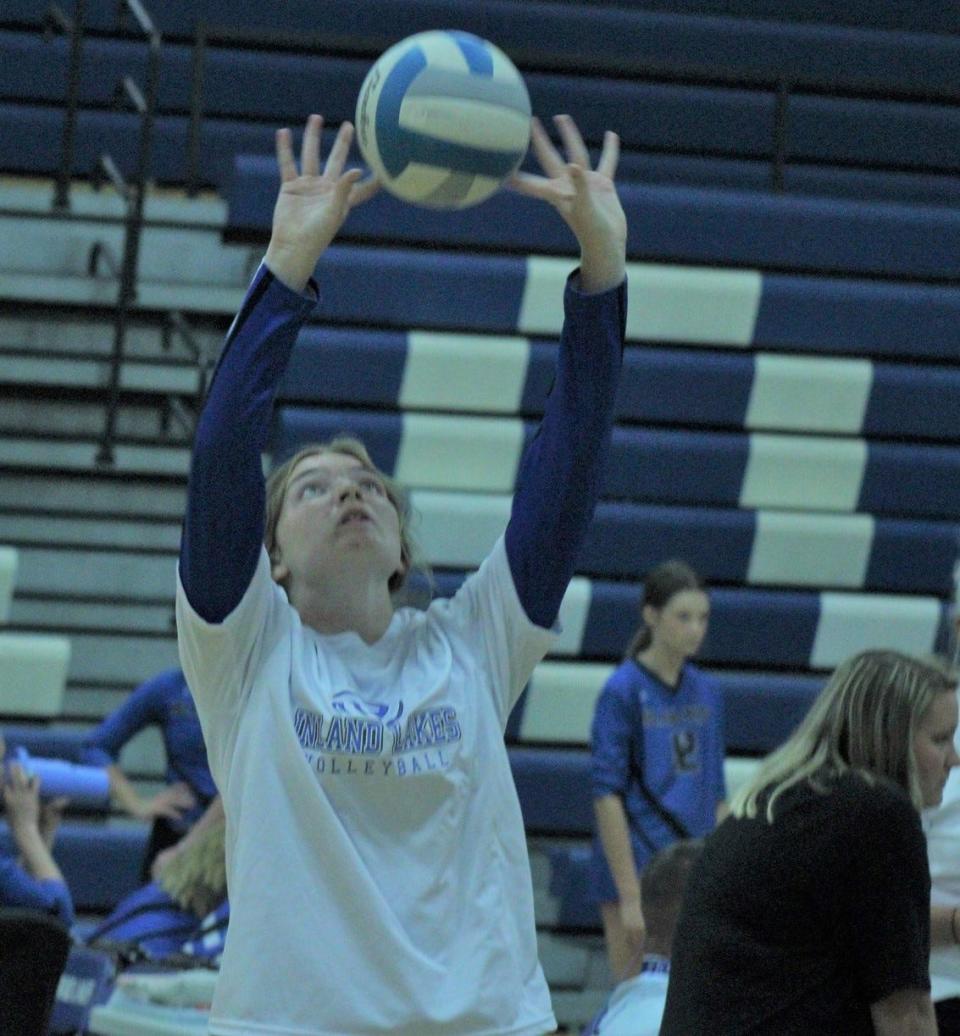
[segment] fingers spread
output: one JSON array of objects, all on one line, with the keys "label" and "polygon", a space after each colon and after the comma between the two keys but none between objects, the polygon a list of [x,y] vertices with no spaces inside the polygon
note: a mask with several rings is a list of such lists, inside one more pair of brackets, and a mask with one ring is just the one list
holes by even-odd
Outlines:
[{"label": "fingers spread", "polygon": [[353,136],[353,125],[349,122],[342,122],[324,169],[324,175],[335,178],[340,176],[345,165],[349,152]]},{"label": "fingers spread", "polygon": [[[532,197],[544,199],[556,193],[549,178],[537,175],[519,172],[505,181],[504,186],[521,194]],[[564,168],[561,163],[560,170]]]},{"label": "fingers spread", "polygon": [[614,180],[619,159],[620,149],[620,137],[612,131],[605,131],[602,150],[596,171]]},{"label": "fingers spread", "polygon": [[569,161],[584,168],[590,168],[590,159],[588,151],[577,126],[570,115],[555,115],[555,121],[566,151]]},{"label": "fingers spread", "polygon": [[304,176],[315,176],[319,174],[319,162],[320,144],[323,122],[322,116],[312,114],[308,118],[303,137],[301,151],[301,170]]},{"label": "fingers spread", "polygon": [[297,170],[292,147],[292,136],[289,129],[284,128],[277,131],[276,136],[276,151],[278,167],[282,183],[297,178]]},{"label": "fingers spread", "polygon": [[531,141],[534,152],[542,168],[549,178],[559,176],[562,172],[564,164],[563,159],[550,140],[539,119],[533,118],[531,122]]}]

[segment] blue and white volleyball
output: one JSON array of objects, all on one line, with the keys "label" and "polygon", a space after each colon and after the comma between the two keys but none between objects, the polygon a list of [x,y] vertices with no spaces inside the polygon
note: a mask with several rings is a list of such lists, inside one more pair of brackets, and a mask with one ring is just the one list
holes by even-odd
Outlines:
[{"label": "blue and white volleyball", "polygon": [[387,190],[403,200],[433,208],[458,209],[477,204],[491,195],[519,167],[529,143],[531,106],[524,81],[510,59],[494,45],[471,34],[458,31],[429,31],[410,36],[387,50],[370,69],[358,96],[356,119],[358,143],[365,160]]}]

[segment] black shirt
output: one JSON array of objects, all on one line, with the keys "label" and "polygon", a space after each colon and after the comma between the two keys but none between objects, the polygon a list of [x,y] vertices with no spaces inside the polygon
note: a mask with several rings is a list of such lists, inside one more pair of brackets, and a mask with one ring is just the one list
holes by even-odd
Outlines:
[{"label": "black shirt", "polygon": [[675,939],[669,988],[661,1036],[737,1036],[750,1033],[777,1036],[854,1036],[874,1033],[869,1005],[903,989],[929,989],[930,886],[925,843],[918,813],[905,792],[886,781],[868,782],[863,776],[850,773],[831,781],[826,795],[803,782],[776,800],[774,824],[767,823],[763,799],[755,819],[727,818],[710,837],[689,881]]}]

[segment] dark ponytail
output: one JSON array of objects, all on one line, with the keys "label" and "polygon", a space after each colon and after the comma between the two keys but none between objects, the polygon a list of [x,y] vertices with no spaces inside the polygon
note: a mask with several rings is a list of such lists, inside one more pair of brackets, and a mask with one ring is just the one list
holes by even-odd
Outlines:
[{"label": "dark ponytail", "polygon": [[639,625],[625,651],[625,659],[632,660],[651,644],[652,633],[643,620],[643,609],[647,604],[659,610],[666,606],[675,594],[688,590],[705,591],[705,585],[699,575],[686,563],[678,560],[671,560],[662,563],[650,571],[645,578],[642,596],[639,609],[640,615]]}]

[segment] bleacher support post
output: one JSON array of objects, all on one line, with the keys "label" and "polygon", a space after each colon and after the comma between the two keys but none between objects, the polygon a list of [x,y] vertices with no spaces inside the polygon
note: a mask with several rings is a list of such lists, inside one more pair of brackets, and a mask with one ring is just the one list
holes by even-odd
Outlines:
[{"label": "bleacher support post", "polygon": [[71,37],[70,57],[64,115],[64,121],[60,162],[56,180],[53,204],[55,210],[68,210],[70,206],[69,191],[72,171],[79,93],[80,71],[82,60],[82,52],[85,0],[75,0],[74,15],[71,20],[56,3],[50,6],[45,19],[45,26],[48,33],[58,29]]},{"label": "bleacher support post", "polygon": [[[136,284],[144,201],[151,155],[153,120],[157,102],[160,62],[161,37],[148,14],[138,0],[122,0],[118,14],[120,21],[126,8],[133,15],[149,46],[146,93],[142,93],[130,77],[125,77],[118,86],[118,94],[130,101],[141,120],[137,167],[134,182],[121,191],[126,203],[124,248],[114,326],[114,346],[112,352],[106,416],[103,435],[97,457],[98,464],[111,465],[114,460],[113,444],[119,399],[120,371],[123,359],[128,312],[136,299]],[[109,157],[105,156],[100,163],[109,172]]]},{"label": "bleacher support post", "polygon": [[200,132],[203,110],[204,69],[206,58],[206,28],[203,20],[198,20],[195,31],[192,68],[190,110],[185,178],[187,195],[194,198],[199,190],[199,168]]}]

